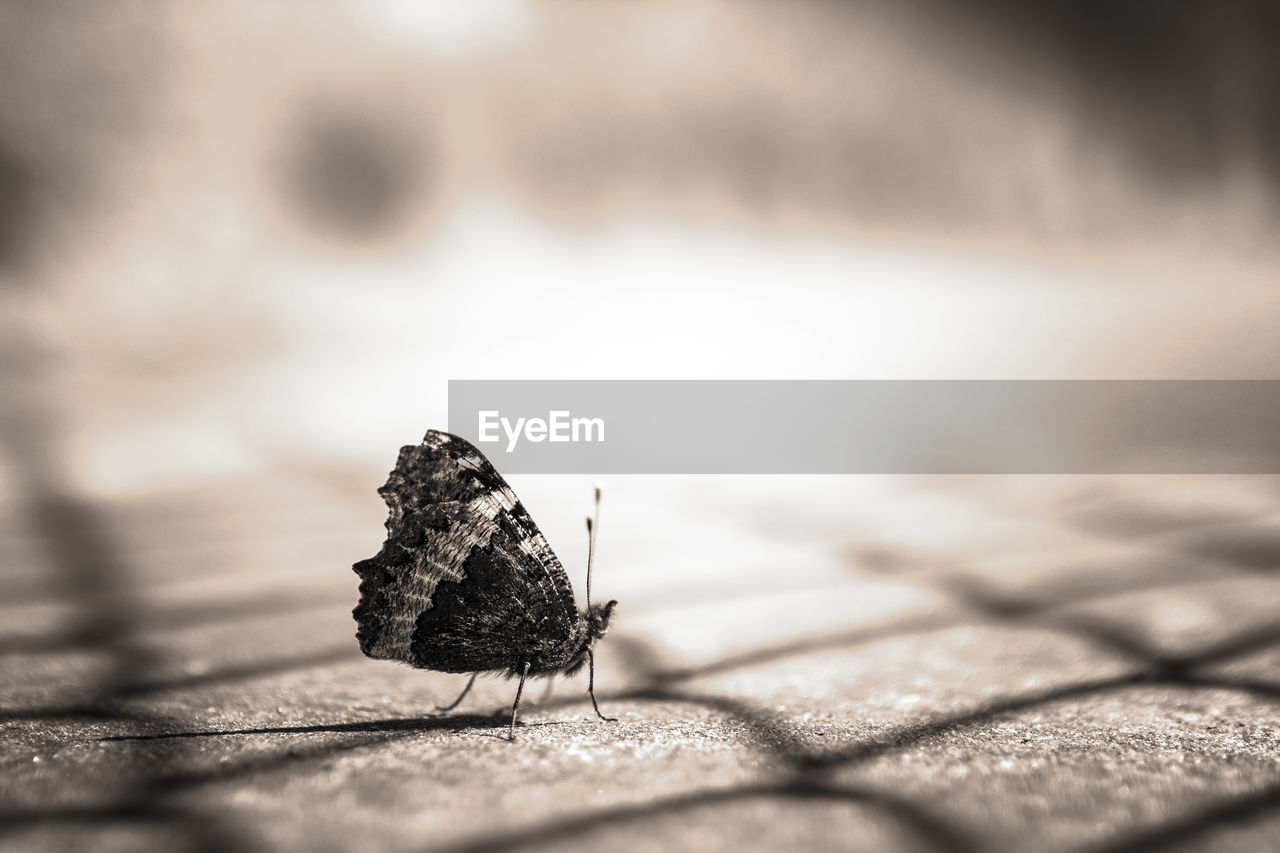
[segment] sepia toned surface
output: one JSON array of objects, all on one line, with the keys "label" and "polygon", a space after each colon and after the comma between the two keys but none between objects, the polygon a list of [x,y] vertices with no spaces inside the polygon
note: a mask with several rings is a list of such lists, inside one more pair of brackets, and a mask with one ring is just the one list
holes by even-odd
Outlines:
[{"label": "sepia toned surface", "polygon": [[[0,2],[0,849],[20,850],[551,849],[1270,850],[1280,846],[1280,483],[1268,476],[605,478],[595,591],[621,604],[597,658],[597,695],[616,724],[594,721],[583,679],[527,688],[515,743],[504,739],[515,684],[484,678],[456,711],[440,713],[466,679],[363,658],[355,640],[356,562],[377,550],[386,511],[377,493],[400,447],[445,424],[448,379],[1275,379],[1280,350],[1277,230],[1276,16],[1264,4],[919,2],[373,3],[32,4]],[[510,477],[580,590],[591,478]]]},{"label": "sepia toned surface", "polygon": [[[101,533],[134,558],[135,598],[118,631],[80,643],[55,603],[33,590],[6,596],[4,833],[11,850],[35,846],[120,848],[491,849],[509,846],[773,849],[780,845],[896,849],[1151,849],[1182,840],[1195,849],[1269,849],[1279,837],[1273,805],[1280,776],[1279,584],[1274,576],[1278,483],[1149,478],[842,480],[758,478],[674,483],[637,478],[608,483],[597,588],[623,602],[614,630],[599,647],[597,692],[616,724],[595,721],[582,678],[559,682],[546,702],[531,684],[515,744],[505,740],[513,682],[483,678],[458,710],[439,714],[466,679],[362,658],[353,640],[354,575],[319,555],[357,552],[380,534],[377,496],[348,500],[280,471],[269,493],[256,484],[184,494],[160,512],[143,502],[116,505],[100,517]],[[536,511],[574,502],[575,482],[543,479],[526,497]],[[181,534],[208,523],[213,505],[242,538]]]}]

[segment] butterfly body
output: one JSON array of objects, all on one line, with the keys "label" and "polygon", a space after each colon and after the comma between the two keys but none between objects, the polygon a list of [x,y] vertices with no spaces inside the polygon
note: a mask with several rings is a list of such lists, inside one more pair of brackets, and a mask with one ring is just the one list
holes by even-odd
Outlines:
[{"label": "butterfly body", "polygon": [[606,634],[615,601],[578,610],[566,572],[537,527],[505,481],[477,449],[460,437],[430,430],[419,445],[402,447],[395,469],[379,492],[388,504],[387,538],[378,554],[353,566],[360,579],[361,600],[353,612],[361,650],[371,658],[395,660],[420,668],[452,673],[494,672],[522,678],[575,673],[591,660],[592,644]]}]

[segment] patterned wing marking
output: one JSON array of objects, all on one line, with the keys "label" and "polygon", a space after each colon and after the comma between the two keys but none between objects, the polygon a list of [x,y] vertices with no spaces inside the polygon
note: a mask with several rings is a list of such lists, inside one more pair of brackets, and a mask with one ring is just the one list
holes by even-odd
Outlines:
[{"label": "patterned wing marking", "polygon": [[418,616],[432,606],[432,599],[438,585],[445,581],[462,581],[465,576],[463,566],[472,549],[487,548],[498,525],[477,506],[447,501],[402,518],[377,557],[356,564],[355,569],[361,578],[361,599],[353,613],[359,625],[357,633],[363,653],[373,658],[399,660],[412,663],[411,636]]},{"label": "patterned wing marking", "polygon": [[470,473],[486,489],[475,496],[488,506],[494,517],[509,533],[517,548],[529,555],[542,567],[547,580],[555,591],[565,612],[565,619],[576,619],[576,603],[568,577],[560,561],[531,517],[505,480],[475,446],[459,437],[433,430],[424,437],[423,446],[437,447],[449,454],[459,468]]},{"label": "patterned wing marking", "polygon": [[436,590],[434,606],[419,615],[413,636],[412,649],[416,666],[447,672],[468,672],[496,670],[518,673],[527,662],[534,673],[553,671],[562,666],[577,647],[574,641],[578,617],[568,620],[543,567],[521,550],[504,530],[495,531],[487,548],[474,550],[465,563],[466,580],[459,583],[442,582]]}]

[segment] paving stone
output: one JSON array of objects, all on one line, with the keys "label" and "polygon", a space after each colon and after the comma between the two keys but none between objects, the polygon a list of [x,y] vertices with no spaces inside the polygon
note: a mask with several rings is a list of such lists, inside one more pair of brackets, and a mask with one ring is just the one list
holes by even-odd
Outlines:
[{"label": "paving stone", "polygon": [[[595,721],[582,677],[528,687],[515,743],[505,740],[514,682],[484,677],[455,712],[439,712],[466,679],[363,658],[354,644],[355,560],[374,552],[382,536],[377,509],[287,477],[251,497],[249,508],[227,506],[242,491],[225,485],[111,508],[109,529],[132,570],[112,579],[121,594],[106,600],[44,580],[2,607],[10,617],[0,632],[0,847],[13,850],[424,849],[646,849],[1117,850],[1160,849],[1272,850],[1280,846],[1280,579],[1264,565],[1279,491],[1220,481],[1194,500],[1170,503],[1168,482],[1047,480],[1032,483],[936,478],[801,481],[624,479],[612,484],[596,587],[622,600],[616,627],[598,651],[600,705],[618,722]],[[574,477],[520,484],[539,519],[582,495]],[[553,513],[548,533],[577,581],[576,513]],[[113,608],[127,608],[94,639],[73,629]]]}]

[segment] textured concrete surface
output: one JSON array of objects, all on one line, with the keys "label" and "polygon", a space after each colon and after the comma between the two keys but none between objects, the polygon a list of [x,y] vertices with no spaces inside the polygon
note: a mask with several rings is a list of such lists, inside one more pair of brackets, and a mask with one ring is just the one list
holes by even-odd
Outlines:
[{"label": "textured concrete surface", "polygon": [[[456,712],[436,713],[465,680],[361,658],[353,638],[354,561],[375,551],[382,538],[377,472],[280,472],[255,480],[107,505],[66,498],[10,506],[2,521],[0,846],[6,849],[553,849],[1280,850],[1280,484],[1269,478],[853,478],[621,479],[607,481],[597,591],[623,603],[597,661],[600,702],[619,722],[594,721],[582,678],[529,688],[516,742],[504,737],[514,683],[484,678]],[[582,590],[581,520],[590,484],[565,477],[514,481]]]}]

